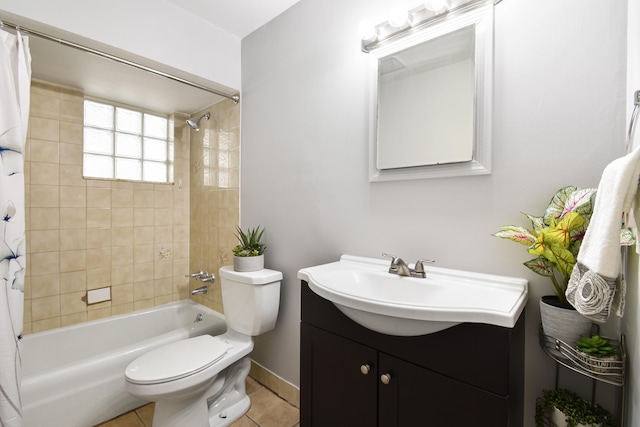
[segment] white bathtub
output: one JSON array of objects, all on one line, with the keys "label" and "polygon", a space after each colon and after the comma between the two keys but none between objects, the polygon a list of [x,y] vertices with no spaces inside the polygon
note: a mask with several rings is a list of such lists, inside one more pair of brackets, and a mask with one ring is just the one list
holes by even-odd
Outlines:
[{"label": "white bathtub", "polygon": [[[219,335],[227,331],[224,316],[189,299],[149,309],[61,328],[27,335],[22,340],[22,383],[23,427],[89,427],[112,418],[146,403],[130,396],[125,389],[124,371],[127,365],[136,358],[152,349],[167,343],[203,334]],[[203,316],[201,321],[195,321],[199,313]]]}]

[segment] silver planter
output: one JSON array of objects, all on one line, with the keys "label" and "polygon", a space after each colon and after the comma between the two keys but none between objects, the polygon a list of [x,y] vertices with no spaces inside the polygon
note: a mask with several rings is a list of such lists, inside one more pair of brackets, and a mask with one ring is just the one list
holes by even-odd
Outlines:
[{"label": "silver planter", "polygon": [[576,341],[582,336],[590,336],[592,325],[592,321],[582,315],[573,308],[567,308],[557,305],[558,298],[555,296],[543,296],[540,300],[540,309],[542,326],[544,334],[551,337],[562,341],[569,346],[573,348]]},{"label": "silver planter", "polygon": [[234,256],[234,271],[241,272],[245,272],[256,271],[260,270],[264,268],[264,255],[244,257]]}]

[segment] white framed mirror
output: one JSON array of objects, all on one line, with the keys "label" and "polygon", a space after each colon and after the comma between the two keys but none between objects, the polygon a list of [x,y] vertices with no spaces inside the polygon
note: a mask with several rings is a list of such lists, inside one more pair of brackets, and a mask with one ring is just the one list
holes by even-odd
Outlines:
[{"label": "white framed mirror", "polygon": [[382,181],[416,179],[490,174],[491,168],[493,49],[493,1],[478,2],[419,30],[412,30],[404,37],[371,51],[371,70],[372,76],[370,119],[369,181]]}]

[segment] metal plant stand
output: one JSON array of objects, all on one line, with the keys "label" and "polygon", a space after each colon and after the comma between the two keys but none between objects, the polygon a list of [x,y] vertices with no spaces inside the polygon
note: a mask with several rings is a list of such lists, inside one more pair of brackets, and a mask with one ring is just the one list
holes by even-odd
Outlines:
[{"label": "metal plant stand", "polygon": [[[626,426],[624,422],[626,349],[625,336],[621,335],[620,341],[610,339],[611,343],[617,345],[620,356],[619,360],[608,360],[604,361],[579,352],[573,347],[561,340],[544,334],[542,327],[539,329],[539,343],[543,351],[556,362],[555,383],[555,389],[559,387],[559,375],[560,365],[592,379],[592,393],[591,402],[595,405],[597,382],[603,382],[618,387],[616,411],[615,417],[620,427]],[[546,420],[549,427],[556,427],[550,420]]]}]

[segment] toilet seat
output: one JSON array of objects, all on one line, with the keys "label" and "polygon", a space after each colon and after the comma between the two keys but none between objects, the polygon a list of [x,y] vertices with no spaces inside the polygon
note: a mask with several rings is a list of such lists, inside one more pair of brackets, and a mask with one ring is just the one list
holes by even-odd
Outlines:
[{"label": "toilet seat", "polygon": [[190,376],[207,368],[214,364],[224,357],[230,345],[219,338],[208,335],[203,335],[172,343],[160,347],[145,354],[135,360],[126,368],[125,375],[128,381],[137,384],[157,384],[172,381]]}]

